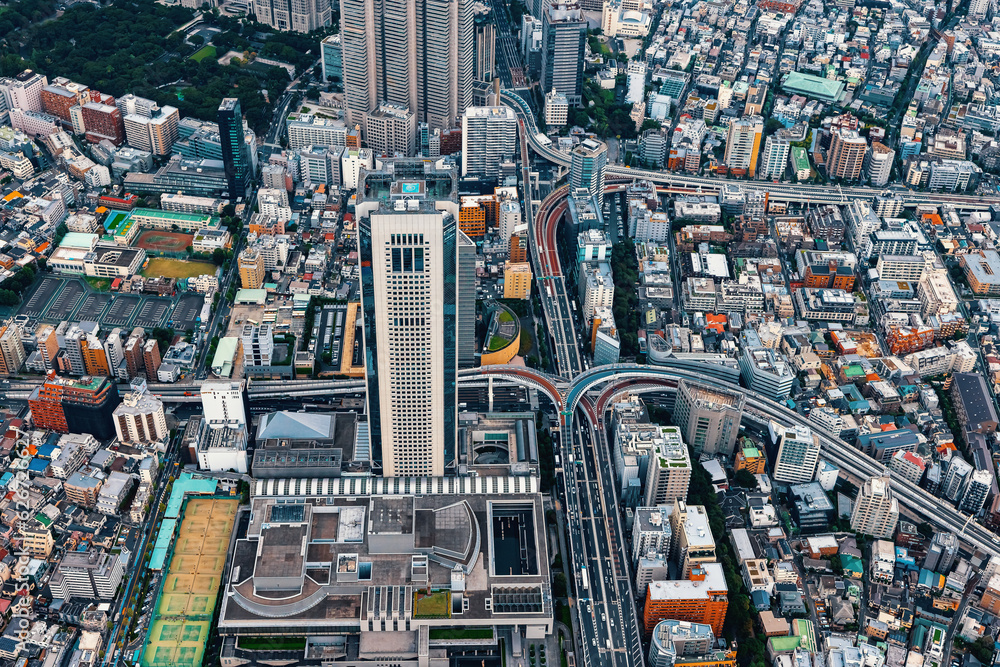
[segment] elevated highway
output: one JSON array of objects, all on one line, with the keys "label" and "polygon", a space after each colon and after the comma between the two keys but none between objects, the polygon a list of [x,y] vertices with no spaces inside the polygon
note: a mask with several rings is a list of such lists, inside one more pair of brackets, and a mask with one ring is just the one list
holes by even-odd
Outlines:
[{"label": "elevated highway", "polygon": [[[669,172],[632,169],[618,165],[608,165],[606,173],[607,177],[622,177],[652,181],[666,190],[679,193],[706,194],[717,194],[724,184],[738,182],[748,189],[766,191],[772,201],[794,202],[812,204],[845,204],[854,199],[871,199],[884,191],[902,195],[904,206],[914,207],[920,204],[938,205],[948,203],[963,211],[988,210],[991,204],[1000,203],[1000,196],[979,196],[948,193],[923,193],[904,188],[885,190],[865,187],[804,184],[776,183],[769,181],[738,181],[715,177],[685,175]],[[512,108],[524,125],[527,142],[535,153],[553,164],[568,167],[571,161],[570,155],[554,148],[549,140],[539,136],[539,131],[532,111],[523,98],[513,91],[503,90],[501,94],[502,101]]]}]

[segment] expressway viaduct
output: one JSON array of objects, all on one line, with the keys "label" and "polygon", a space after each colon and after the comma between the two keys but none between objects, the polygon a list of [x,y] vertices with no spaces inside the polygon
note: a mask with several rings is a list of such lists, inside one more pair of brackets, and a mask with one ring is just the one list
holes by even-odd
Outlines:
[{"label": "expressway viaduct", "polygon": [[[708,195],[718,193],[725,184],[738,182],[748,189],[758,189],[767,191],[770,201],[777,201],[816,204],[845,204],[854,199],[870,200],[876,195],[885,192],[902,195],[904,206],[914,207],[920,204],[950,204],[963,211],[988,210],[991,204],[1000,203],[1000,196],[975,196],[945,193],[923,193],[903,188],[884,190],[862,187],[807,184],[774,183],[770,181],[736,181],[714,177],[684,175],[670,172],[640,170],[618,165],[609,165],[606,170],[607,178],[620,177],[634,179],[649,180],[671,192]],[[535,153],[546,160],[562,167],[568,167],[571,161],[570,154],[553,148],[550,141],[541,138],[532,110],[525,100],[513,91],[504,90],[500,93],[502,101],[512,108],[522,123],[527,142]]]}]

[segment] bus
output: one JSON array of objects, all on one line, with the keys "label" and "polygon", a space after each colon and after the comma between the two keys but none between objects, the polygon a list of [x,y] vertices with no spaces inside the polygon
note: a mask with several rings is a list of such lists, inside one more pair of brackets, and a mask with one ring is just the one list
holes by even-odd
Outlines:
[{"label": "bus", "polygon": [[587,591],[589,586],[588,575],[586,566],[581,566],[581,580],[582,590]]}]

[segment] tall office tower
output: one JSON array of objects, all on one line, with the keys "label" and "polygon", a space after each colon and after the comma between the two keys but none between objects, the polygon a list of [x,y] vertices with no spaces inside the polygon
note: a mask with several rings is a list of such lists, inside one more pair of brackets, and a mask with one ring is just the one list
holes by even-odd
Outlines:
[{"label": "tall office tower", "polygon": [[237,428],[241,426],[247,426],[250,414],[245,380],[238,381],[207,381],[202,384],[200,394],[205,422],[212,428]]},{"label": "tall office tower", "polygon": [[967,483],[971,476],[973,470],[972,466],[958,455],[954,454],[949,461],[941,485],[941,495],[951,501],[956,503],[964,491]]},{"label": "tall office tower", "polygon": [[8,319],[0,328],[0,375],[8,376],[17,373],[25,362],[26,356],[21,337],[22,333],[21,326]]},{"label": "tall office tower", "polygon": [[861,175],[867,148],[867,140],[856,131],[840,128],[834,128],[831,133],[831,141],[827,159],[827,173],[829,178],[837,178],[850,181],[858,180]]},{"label": "tall office tower", "polygon": [[779,448],[776,456],[773,477],[775,481],[790,483],[805,483],[813,480],[820,454],[820,446],[818,437],[807,427],[802,427],[798,429],[785,428],[781,434]]},{"label": "tall office tower", "polygon": [[568,103],[572,106],[580,106],[582,102],[582,92],[587,20],[578,4],[567,2],[546,6],[542,14],[541,85],[543,93],[547,93],[554,89],[566,96]]},{"label": "tall office tower", "polygon": [[343,50],[340,34],[328,36],[322,40],[320,45],[322,57],[321,58],[323,80],[343,85]]},{"label": "tall office tower", "polygon": [[728,458],[732,455],[739,430],[744,401],[743,393],[714,388],[685,380],[681,380],[678,385],[673,418],[674,423],[681,429],[685,441],[692,446],[694,453],[698,455],[704,453],[712,455],[723,454]]},{"label": "tall office tower", "polygon": [[385,102],[407,108],[415,114],[418,123],[427,123],[431,129],[449,129],[456,126],[462,113],[472,102],[472,87],[474,71],[474,0],[340,0],[345,102],[349,126],[366,125],[364,117]]},{"label": "tall office tower", "polygon": [[496,31],[491,8],[485,4],[477,3],[474,7],[474,22],[475,36],[474,59],[474,80],[479,81],[491,81],[495,75],[495,65]]},{"label": "tall office tower", "polygon": [[46,77],[29,69],[22,72],[15,77],[0,79],[0,94],[4,99],[9,110],[15,108],[24,111],[42,111],[41,92],[48,82]]},{"label": "tall office tower", "polygon": [[491,179],[499,177],[501,163],[510,160],[516,154],[517,138],[517,120],[513,110],[505,105],[495,107],[468,107],[462,117],[462,175]]},{"label": "tall office tower", "polygon": [[733,121],[729,127],[724,157],[724,162],[731,172],[744,173],[751,178],[755,176],[759,150],[764,124],[763,118],[759,116],[748,116]]},{"label": "tall office tower", "polygon": [[990,493],[994,477],[992,471],[988,469],[978,469],[973,472],[970,479],[958,508],[961,511],[966,512],[974,516],[978,514],[983,508]]},{"label": "tall office tower", "polygon": [[895,151],[879,142],[873,142],[867,151],[865,158],[865,164],[864,168],[865,176],[869,181],[872,186],[879,187],[885,186],[888,182],[890,177],[895,155]]},{"label": "tall office tower", "polygon": [[456,171],[415,160],[386,161],[382,171],[362,171],[357,210],[364,340],[367,353],[367,409],[373,467],[386,476],[440,476],[454,463],[457,432],[457,325],[460,287],[457,283],[459,208]]},{"label": "tall office tower", "polygon": [[257,20],[279,31],[290,31],[302,33],[309,33],[331,25],[332,13],[332,5],[331,0],[254,0],[253,5]]},{"label": "tall office tower", "polygon": [[779,179],[784,176],[789,160],[790,142],[786,139],[782,139],[772,134],[765,140],[764,147],[761,157],[761,165],[759,176],[763,179]]},{"label": "tall office tower", "polygon": [[244,196],[248,185],[253,175],[249,150],[245,138],[243,120],[240,103],[237,98],[225,98],[221,101],[218,111],[218,129],[221,143],[222,159],[224,164],[229,197],[231,201]]},{"label": "tall office tower", "polygon": [[851,517],[851,530],[875,537],[888,539],[893,536],[899,516],[899,507],[890,487],[890,478],[886,476],[869,478],[859,491],[855,501]]},{"label": "tall office tower", "polygon": [[478,282],[476,271],[477,246],[464,232],[458,231],[457,304],[458,308],[457,319],[458,343],[457,362],[459,368],[473,368],[476,364],[476,312],[475,308]]},{"label": "tall office tower", "polygon": [[116,384],[105,377],[88,376],[78,379],[58,377],[51,370],[45,382],[33,390],[28,401],[36,428],[48,429],[63,433],[88,433],[103,441],[115,435],[112,418],[113,411],[120,401]]},{"label": "tall office tower", "polygon": [[684,443],[680,431],[677,427],[658,426],[658,431],[652,438],[647,469],[646,484],[643,506],[671,505],[673,500],[686,500],[691,476],[691,463],[687,448]]},{"label": "tall office tower", "polygon": [[[169,155],[172,147],[178,136],[179,111],[175,107],[169,106],[160,107],[153,103],[148,116],[138,112],[148,108],[144,107],[137,108],[137,113],[130,113],[124,116],[124,124],[126,141],[132,147],[151,152],[155,155]],[[136,103],[128,106],[139,107]]]},{"label": "tall office tower", "polygon": [[598,200],[598,205],[603,209],[605,182],[605,174],[607,162],[607,146],[602,142],[592,139],[585,139],[572,149],[569,182],[571,192],[579,188],[585,188],[592,197],[596,196]]},{"label": "tall office tower", "polygon": [[415,154],[417,137],[416,116],[407,108],[392,104],[385,103],[379,105],[378,109],[368,114],[366,118],[366,130],[365,135],[366,143],[376,155],[410,157]]}]

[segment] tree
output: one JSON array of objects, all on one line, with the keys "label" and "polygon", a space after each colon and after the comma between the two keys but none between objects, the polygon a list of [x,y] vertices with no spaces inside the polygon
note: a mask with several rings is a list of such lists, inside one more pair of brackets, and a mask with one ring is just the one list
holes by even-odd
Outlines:
[{"label": "tree", "polygon": [[733,480],[734,485],[742,488],[753,489],[757,488],[757,480],[755,476],[746,469],[741,469],[735,472]]},{"label": "tree", "polygon": [[568,588],[567,583],[567,578],[563,572],[557,572],[553,579],[552,593],[554,597],[566,597]]},{"label": "tree", "polygon": [[220,248],[213,249],[212,258],[213,261],[216,266],[221,266],[225,263],[226,259],[226,253],[224,249]]}]

